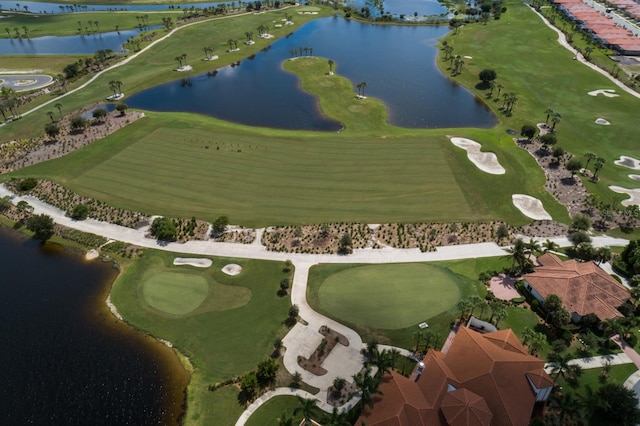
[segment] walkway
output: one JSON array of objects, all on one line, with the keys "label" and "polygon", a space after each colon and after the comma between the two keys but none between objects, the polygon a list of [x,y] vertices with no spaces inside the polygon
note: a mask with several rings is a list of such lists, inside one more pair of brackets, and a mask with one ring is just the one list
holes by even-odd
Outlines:
[{"label": "walkway", "polygon": [[[320,409],[331,412],[333,407],[326,403],[327,390],[337,376],[349,379],[362,369],[364,359],[360,351],[365,346],[360,337],[355,331],[315,311],[309,306],[306,297],[308,274],[311,266],[321,263],[391,263],[435,261],[502,256],[506,254],[503,248],[494,243],[484,243],[439,247],[433,252],[424,253],[417,249],[399,249],[387,247],[382,249],[357,249],[349,256],[271,252],[262,245],[260,237],[253,244],[223,243],[208,241],[189,241],[185,243],[161,243],[145,236],[149,228],[133,229],[91,219],[76,221],[66,216],[65,212],[34,197],[14,195],[5,185],[0,185],[0,197],[9,196],[13,205],[23,200],[32,205],[34,214],[48,214],[58,224],[74,229],[103,236],[110,239],[144,247],[179,253],[281,261],[290,260],[296,268],[291,291],[291,302],[299,306],[299,315],[307,324],[297,323],[284,338],[283,343],[286,349],[283,359],[284,365],[291,374],[299,372],[305,382],[320,389],[319,393],[313,396],[305,392],[288,388],[280,388],[261,396],[245,411],[236,424],[241,426],[259,406],[276,395],[298,395],[317,398]],[[346,336],[349,346],[336,345],[323,364],[328,373],[320,377],[310,373],[298,366],[297,359],[298,355],[307,357],[315,350],[322,339],[319,329],[324,324]],[[594,238],[594,245],[626,245],[629,241],[605,237]],[[340,409],[350,409],[359,400],[355,397]],[[414,358],[412,354],[403,348],[397,348],[402,355]],[[562,245],[570,245],[569,240],[558,238],[557,242]],[[257,235],[261,237],[263,230],[257,230]],[[381,345],[380,349],[395,349]]]},{"label": "walkway", "polygon": [[[578,365],[583,369],[601,368],[607,365],[619,365],[633,363],[629,356],[624,353],[614,354],[574,359],[569,361],[567,365]],[[558,365],[554,362],[550,362],[545,364],[544,368],[546,373],[551,375],[554,368]]]},{"label": "walkway", "polygon": [[606,77],[614,84],[626,92],[635,97],[640,99],[640,94],[628,87],[605,71],[585,59],[583,55],[578,52],[567,42],[565,34],[554,26],[540,13],[531,6],[531,10],[538,15],[547,26],[558,34],[558,43],[574,54],[576,59],[583,64]]}]

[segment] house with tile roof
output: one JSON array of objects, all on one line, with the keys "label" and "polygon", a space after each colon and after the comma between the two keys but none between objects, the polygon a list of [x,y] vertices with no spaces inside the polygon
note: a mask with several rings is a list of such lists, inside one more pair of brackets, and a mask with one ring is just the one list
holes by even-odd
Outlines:
[{"label": "house with tile roof", "polygon": [[570,312],[574,322],[579,322],[586,314],[595,314],[601,321],[624,316],[617,310],[630,296],[628,290],[615,280],[605,271],[593,262],[579,262],[575,260],[563,261],[553,254],[547,253],[538,258],[539,265],[533,273],[524,275],[525,287],[542,305],[549,294],[557,294],[562,300],[563,308]]},{"label": "house with tile roof", "polygon": [[414,381],[393,371],[385,375],[379,388],[382,394],[375,397],[373,410],[366,406],[355,425],[361,425],[363,420],[367,426],[441,426],[489,426],[519,426],[529,424],[535,404],[546,402],[554,385],[553,381],[544,370],[544,361],[529,354],[511,329],[482,334],[465,327],[461,327],[447,353],[431,349],[424,359],[424,370]]}]

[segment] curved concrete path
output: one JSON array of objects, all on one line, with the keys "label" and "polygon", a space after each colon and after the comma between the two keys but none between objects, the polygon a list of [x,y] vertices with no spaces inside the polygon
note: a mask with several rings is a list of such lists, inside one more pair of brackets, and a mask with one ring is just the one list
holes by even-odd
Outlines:
[{"label": "curved concrete path", "polygon": [[[53,79],[50,75],[34,74],[16,74],[8,73],[6,74],[0,73],[0,87],[7,87],[13,89],[17,92],[39,89],[47,86],[53,83]],[[23,84],[21,82],[27,80],[33,80],[33,83]]]},{"label": "curved concrete path", "polygon": [[[333,407],[326,403],[327,390],[337,376],[348,380],[362,369],[364,359],[361,350],[366,346],[355,331],[313,310],[309,305],[306,298],[308,275],[310,267],[319,263],[404,263],[502,256],[506,254],[503,248],[494,243],[484,243],[439,247],[433,252],[422,252],[418,249],[397,249],[388,247],[381,249],[357,249],[349,256],[271,252],[262,245],[259,237],[253,244],[225,243],[206,241],[191,241],[184,243],[164,243],[144,236],[149,228],[133,229],[91,219],[76,221],[66,216],[65,212],[34,197],[14,195],[4,184],[0,186],[0,197],[9,196],[13,205],[23,200],[32,205],[34,214],[46,214],[52,217],[56,223],[70,228],[139,246],[180,253],[282,261],[289,260],[294,264],[295,270],[291,292],[292,304],[298,305],[300,317],[308,324],[297,323],[283,339],[283,344],[286,349],[283,359],[284,365],[290,373],[300,372],[305,382],[321,390],[316,396],[302,391],[282,388],[261,396],[246,410],[236,424],[241,426],[259,406],[274,396],[298,394],[304,397],[315,397],[318,401],[318,406],[324,410],[331,412]],[[319,330],[324,324],[345,336],[349,342],[348,346],[337,344],[322,365],[328,373],[320,377],[310,373],[297,365],[297,357],[301,355],[307,357],[315,350],[322,339]],[[600,237],[594,239],[594,245],[627,245],[627,240]],[[404,356],[414,358],[413,354],[405,349],[379,345],[381,349],[396,349]],[[340,409],[350,409],[358,401],[355,397]],[[555,242],[565,246],[571,243],[565,238],[555,238]],[[263,230],[257,230],[257,236],[261,237]]]},{"label": "curved concrete path", "polygon": [[530,6],[531,10],[540,17],[543,22],[551,29],[558,34],[558,43],[565,48],[574,54],[576,59],[581,63],[606,77],[614,84],[624,91],[633,96],[640,99],[640,94],[628,87],[605,71],[585,59],[583,55],[578,52],[567,42],[565,34],[554,26],[540,13]]}]

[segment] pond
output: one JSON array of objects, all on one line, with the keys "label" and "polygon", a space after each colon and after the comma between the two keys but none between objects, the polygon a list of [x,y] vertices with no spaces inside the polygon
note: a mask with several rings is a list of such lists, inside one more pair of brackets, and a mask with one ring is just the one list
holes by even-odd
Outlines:
[{"label": "pond", "polygon": [[[418,17],[440,15],[448,13],[448,9],[441,4],[436,0],[383,0],[382,4],[384,12],[390,14],[395,17],[402,15],[413,18],[414,14]],[[369,8],[373,16],[377,16],[377,11],[374,2],[370,0],[347,0],[346,4],[355,8],[359,9],[365,6]]]},{"label": "pond", "polygon": [[110,49],[116,52],[122,52],[122,46],[130,38],[138,36],[140,32],[138,29],[84,35],[64,36],[60,37],[54,36],[49,36],[26,39],[6,38],[0,38],[0,52],[4,55],[32,55],[53,54],[60,55],[67,54],[71,55],[86,54],[94,54],[96,51]]},{"label": "pond", "polygon": [[0,307],[0,338],[3,346],[0,357],[0,424],[5,425],[126,425],[178,425],[183,409],[184,394],[188,378],[169,348],[115,320],[103,302],[117,273],[110,264],[94,261],[88,264],[80,255],[51,244],[43,246],[37,241],[25,239],[0,228],[0,256],[2,267]]},{"label": "pond", "polygon": [[450,30],[445,26],[382,26],[355,22],[336,17],[309,22],[288,37],[276,41],[271,47],[236,65],[220,68],[215,76],[200,75],[183,82],[179,80],[142,91],[125,100],[128,106],[157,111],[178,111],[198,113],[248,125],[290,129],[329,130],[334,131],[340,126],[321,116],[315,98],[299,89],[298,77],[282,71],[282,62],[292,56],[290,50],[312,46],[314,55],[334,60],[337,73],[350,79],[355,85],[366,81],[366,95],[381,99],[387,107],[390,123],[402,127],[417,128],[472,127],[490,127],[496,124],[496,119],[483,103],[475,99],[474,95],[463,87],[449,80],[437,68],[437,40]]}]

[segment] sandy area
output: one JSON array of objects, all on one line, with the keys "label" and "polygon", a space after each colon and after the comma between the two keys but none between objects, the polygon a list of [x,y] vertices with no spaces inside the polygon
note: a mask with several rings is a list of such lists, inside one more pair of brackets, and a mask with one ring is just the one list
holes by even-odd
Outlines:
[{"label": "sandy area", "polygon": [[119,93],[107,97],[106,99],[110,101],[114,101],[123,99],[124,98],[124,94],[123,93]]},{"label": "sandy area", "polygon": [[512,201],[515,207],[519,209],[524,215],[535,220],[552,220],[552,218],[549,214],[544,208],[541,201],[539,199],[523,194],[512,194]]},{"label": "sandy area", "polygon": [[90,249],[85,255],[85,259],[88,260],[93,260],[99,257],[99,253],[98,250],[94,249]]},{"label": "sandy area", "polygon": [[239,265],[235,264],[227,264],[222,268],[222,272],[228,275],[234,276],[239,274],[241,273],[243,268]]},{"label": "sandy area", "polygon": [[640,160],[630,157],[621,155],[619,160],[614,160],[614,164],[621,166],[627,167],[636,170],[640,170]]},{"label": "sandy area", "polygon": [[487,173],[497,175],[504,174],[506,171],[499,163],[495,154],[491,152],[481,152],[481,146],[479,143],[469,139],[456,137],[449,138],[453,144],[467,152],[468,159],[479,169]]},{"label": "sandy area", "polygon": [[188,65],[184,65],[186,66],[182,66],[175,69],[176,71],[181,72],[191,71],[193,69],[192,66]]},{"label": "sandy area", "polygon": [[617,193],[630,195],[630,199],[625,199],[620,203],[624,206],[634,205],[633,204],[640,206],[640,188],[629,189],[617,186],[609,186],[609,189]]},{"label": "sandy area", "polygon": [[516,289],[514,285],[516,278],[511,277],[504,274],[500,274],[500,275],[493,277],[490,282],[490,288],[489,288],[496,298],[507,301],[509,301],[512,299],[520,297],[519,293]]},{"label": "sandy area", "polygon": [[212,264],[212,260],[205,258],[182,258],[178,257],[173,260],[173,265],[187,265],[202,268],[209,268]]},{"label": "sandy area", "polygon": [[640,175],[636,174],[629,174],[628,177],[633,180],[640,181]]},{"label": "sandy area", "polygon": [[596,124],[603,125],[610,125],[610,122],[607,120],[603,118],[597,118],[595,121]]},{"label": "sandy area", "polygon": [[592,91],[588,92],[588,95],[593,96],[603,95],[610,98],[614,97],[618,97],[619,95],[615,93],[615,89],[599,89]]},{"label": "sandy area", "polygon": [[211,61],[219,59],[219,56],[218,55],[214,55],[209,58],[205,58],[204,61]]}]

